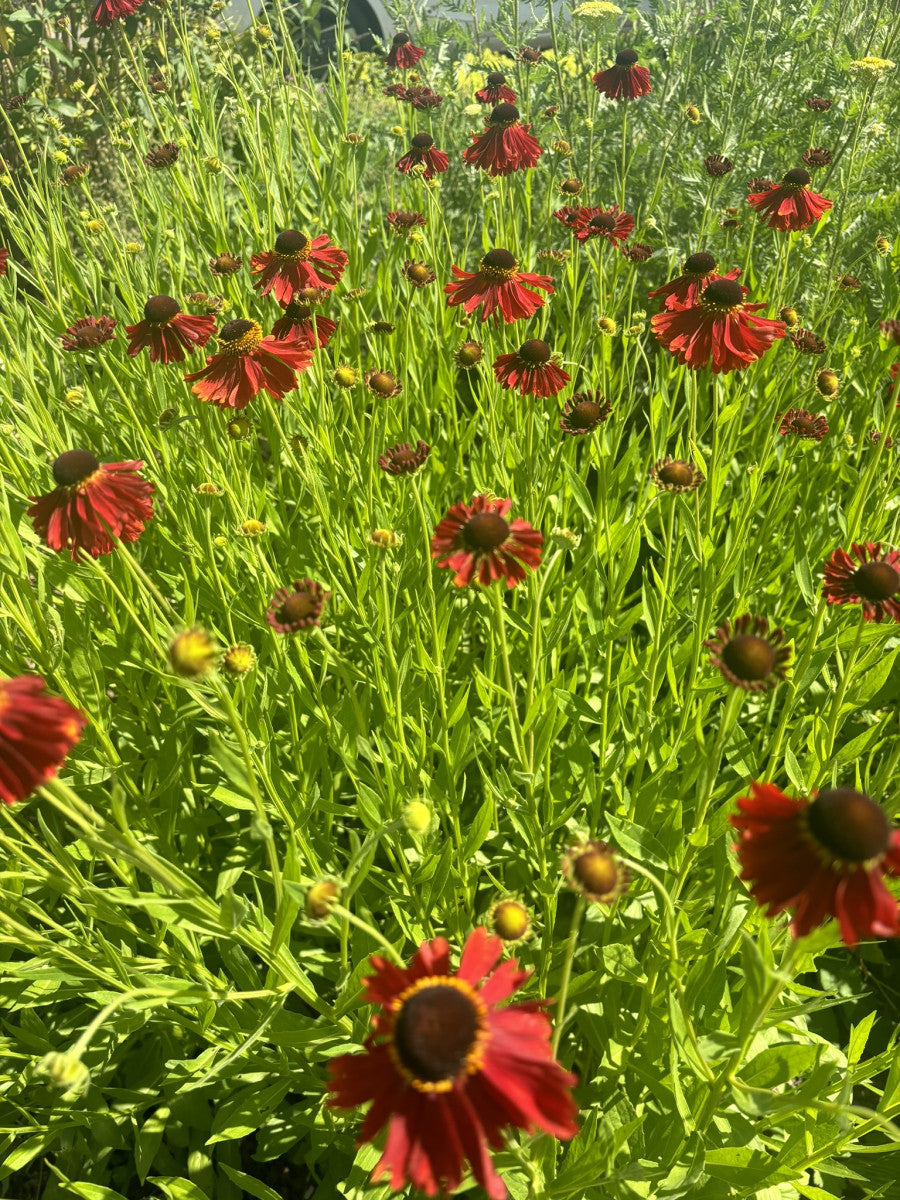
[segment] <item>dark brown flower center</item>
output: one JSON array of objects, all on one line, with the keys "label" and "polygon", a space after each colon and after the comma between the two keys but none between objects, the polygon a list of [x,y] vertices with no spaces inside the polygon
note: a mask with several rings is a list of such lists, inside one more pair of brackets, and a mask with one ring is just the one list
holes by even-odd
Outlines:
[{"label": "dark brown flower center", "polygon": [[900,572],[887,563],[872,560],[853,571],[852,582],[859,594],[867,600],[875,602],[889,599],[900,590]]},{"label": "dark brown flower center", "polygon": [[572,195],[579,195],[583,188],[583,182],[576,178],[569,178],[561,182],[560,189],[563,194]]},{"label": "dark brown flower center", "polygon": [[400,1061],[413,1077],[426,1083],[435,1083],[456,1078],[465,1068],[467,1059],[476,1042],[480,1024],[480,1014],[468,993],[457,986],[435,984],[416,991],[403,1003],[394,1025],[393,1036],[394,1048]]},{"label": "dark brown flower center", "polygon": [[496,72],[490,72],[487,77],[487,86],[494,88],[504,86],[506,82],[506,78],[502,73]]},{"label": "dark brown flower center", "polygon": [[305,619],[315,614],[318,602],[314,596],[306,592],[300,592],[288,597],[283,603],[278,614],[280,621],[285,624],[291,624]]},{"label": "dark brown flower center", "polygon": [[509,523],[497,513],[483,512],[473,515],[465,524],[462,531],[462,539],[468,550],[489,552],[498,548],[508,538],[510,529]]},{"label": "dark brown flower center", "polygon": [[232,272],[237,270],[240,265],[235,257],[227,253],[217,256],[215,263],[215,270],[222,272]]},{"label": "dark brown flower center", "polygon": [[510,103],[501,103],[493,108],[490,119],[490,123],[511,123],[519,120],[520,115],[517,107]]},{"label": "dark brown flower center", "polygon": [[180,312],[180,304],[172,297],[160,294],[150,297],[144,307],[144,315],[146,319],[154,323],[162,324],[168,322]]},{"label": "dark brown flower center", "polygon": [[410,34],[403,32],[401,32],[394,35],[392,40],[392,44],[397,47],[407,44],[411,41]]},{"label": "dark brown flower center", "polygon": [[482,268],[496,268],[503,272],[516,270],[517,262],[512,253],[506,249],[502,248],[495,248],[484,255],[481,261]]},{"label": "dark brown flower center", "polygon": [[768,641],[755,635],[737,635],[725,644],[721,653],[722,660],[736,677],[744,681],[754,681],[766,679],[776,664],[775,651]]},{"label": "dark brown flower center", "polygon": [[713,255],[707,252],[700,251],[689,256],[684,263],[683,268],[684,273],[702,277],[710,273],[716,269],[717,261]]},{"label": "dark brown flower center", "polygon": [[797,167],[787,171],[783,177],[783,184],[793,187],[802,187],[810,184],[812,178],[806,169]]},{"label": "dark brown flower center", "polygon": [[539,339],[531,339],[522,344],[518,352],[518,358],[531,367],[545,364],[550,360],[551,354],[549,346],[543,341]]},{"label": "dark brown flower center", "polygon": [[701,294],[701,299],[704,304],[720,308],[732,308],[741,304],[743,299],[743,289],[736,280],[720,279],[712,282],[705,287]]},{"label": "dark brown flower center", "polygon": [[423,283],[427,281],[429,277],[429,270],[425,265],[419,264],[415,264],[409,268],[408,275],[417,282]]},{"label": "dark brown flower center", "polygon": [[480,362],[483,356],[483,351],[479,345],[472,343],[466,343],[458,350],[457,355],[459,362],[469,366],[473,366]]},{"label": "dark brown flower center", "polygon": [[61,486],[71,486],[81,483],[100,468],[100,463],[94,455],[85,450],[73,449],[60,455],[54,462],[52,466],[52,474],[57,484]]},{"label": "dark brown flower center", "polygon": [[391,375],[386,372],[378,372],[371,376],[369,380],[369,386],[371,390],[380,395],[385,396],[391,396],[394,392],[396,385],[395,381]]},{"label": "dark brown flower center", "polygon": [[414,149],[425,151],[434,146],[434,139],[429,135],[425,133],[418,133],[413,136],[411,140],[411,144]]},{"label": "dark brown flower center", "polygon": [[592,848],[579,855],[572,864],[572,872],[576,880],[588,891],[597,895],[604,895],[614,890],[618,880],[618,869],[613,856],[604,849]]},{"label": "dark brown flower center", "polygon": [[815,424],[811,417],[804,415],[796,415],[794,419],[794,426],[800,433],[809,434],[815,432]]},{"label": "dark brown flower center", "polygon": [[681,460],[677,460],[667,464],[660,468],[657,473],[659,478],[664,484],[677,487],[689,487],[693,482],[693,470],[689,464]]},{"label": "dark brown flower center", "polygon": [[890,825],[883,809],[866,795],[848,787],[823,790],[808,808],[809,829],[815,839],[837,858],[852,862],[862,862],[879,857],[889,848],[891,833]]},{"label": "dark brown flower center", "polygon": [[228,321],[224,324],[218,336],[220,341],[227,342],[236,342],[252,332],[256,327],[256,323],[247,319],[239,318]]},{"label": "dark brown flower center", "polygon": [[610,213],[600,213],[591,218],[588,224],[590,228],[601,229],[607,232],[612,232],[615,228],[616,221],[614,215]]},{"label": "dark brown flower center", "polygon": [[392,462],[394,466],[406,472],[415,470],[419,463],[418,454],[414,451],[409,449],[396,452],[392,455]]},{"label": "dark brown flower center", "polygon": [[295,230],[286,230],[279,233],[275,239],[274,248],[276,253],[285,256],[305,253],[310,247],[311,243],[309,238],[304,234]]},{"label": "dark brown flower center", "polygon": [[583,400],[575,405],[571,411],[569,419],[573,425],[579,428],[589,428],[599,421],[602,413],[601,407],[593,401]]},{"label": "dark brown flower center", "polygon": [[632,49],[624,49],[617,53],[615,61],[616,65],[622,67],[630,67],[637,63],[638,59],[638,54]]}]

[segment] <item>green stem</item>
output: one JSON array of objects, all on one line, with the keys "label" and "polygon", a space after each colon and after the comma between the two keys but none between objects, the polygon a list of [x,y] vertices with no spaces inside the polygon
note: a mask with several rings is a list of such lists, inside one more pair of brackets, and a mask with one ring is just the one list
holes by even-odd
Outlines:
[{"label": "green stem", "polygon": [[558,996],[555,1026],[552,1043],[552,1055],[556,1058],[566,1016],[567,999],[574,959],[582,920],[587,904],[583,896],[579,896],[573,911],[566,947],[566,954]]}]

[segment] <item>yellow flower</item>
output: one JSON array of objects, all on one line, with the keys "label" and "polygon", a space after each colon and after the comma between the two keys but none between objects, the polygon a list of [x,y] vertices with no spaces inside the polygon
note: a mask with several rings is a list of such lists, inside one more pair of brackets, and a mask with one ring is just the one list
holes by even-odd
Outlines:
[{"label": "yellow flower", "polygon": [[187,678],[198,678],[207,672],[212,665],[216,655],[216,647],[209,634],[204,629],[192,629],[177,636],[169,646],[169,658],[173,671],[180,676]]},{"label": "yellow flower", "polygon": [[264,523],[254,519],[250,519],[243,522],[239,528],[239,532],[242,536],[249,537],[259,536],[266,531],[266,527]]},{"label": "yellow flower", "polygon": [[870,55],[850,63],[848,69],[851,74],[861,78],[867,82],[874,82],[883,75],[895,69],[896,64],[891,60]]},{"label": "yellow flower", "polygon": [[586,0],[573,10],[573,16],[583,18],[591,24],[599,24],[611,17],[621,15],[622,11],[616,4],[610,3],[605,0]]}]

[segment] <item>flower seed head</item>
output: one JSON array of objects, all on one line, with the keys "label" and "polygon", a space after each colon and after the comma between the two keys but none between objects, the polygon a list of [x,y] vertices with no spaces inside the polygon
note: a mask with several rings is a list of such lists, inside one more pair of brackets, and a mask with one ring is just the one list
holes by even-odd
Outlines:
[{"label": "flower seed head", "polygon": [[286,230],[279,233],[275,240],[274,249],[277,254],[288,256],[296,254],[302,254],[310,249],[310,240],[304,233],[294,230]]},{"label": "flower seed head", "polygon": [[623,49],[616,54],[615,63],[617,66],[630,67],[635,65],[638,61],[638,54],[632,49]]},{"label": "flower seed head", "polygon": [[550,362],[551,354],[549,346],[543,341],[539,339],[530,339],[521,345],[518,352],[518,357],[530,366],[538,366]]},{"label": "flower seed head", "polygon": [[474,551],[493,551],[509,538],[510,527],[508,522],[499,514],[491,512],[482,512],[470,517],[463,528],[462,537],[467,548]]},{"label": "flower seed head", "polygon": [[179,303],[173,298],[163,294],[149,297],[144,307],[144,318],[156,324],[165,324],[181,311]]},{"label": "flower seed head", "polygon": [[809,185],[811,181],[811,177],[808,171],[803,168],[798,167],[787,171],[783,177],[783,185],[794,187],[804,187]]},{"label": "flower seed head", "polygon": [[494,107],[491,112],[490,121],[491,124],[510,124],[519,120],[520,115],[517,107],[513,104],[504,102]]},{"label": "flower seed head", "polygon": [[741,304],[743,299],[743,288],[737,281],[722,278],[713,281],[702,290],[701,300],[704,305],[725,309],[731,309]]},{"label": "flower seed head", "polygon": [[94,473],[100,469],[100,464],[96,457],[88,451],[75,449],[65,452],[56,459],[52,466],[53,477],[59,486],[74,486],[81,483]]},{"label": "flower seed head", "polygon": [[774,650],[767,640],[753,635],[739,635],[732,638],[722,649],[722,657],[729,669],[740,679],[747,681],[753,681],[765,679],[774,667],[776,659]]},{"label": "flower seed head", "polygon": [[835,372],[829,369],[823,369],[817,374],[815,386],[818,393],[824,398],[831,398],[837,395],[839,391],[839,378]]},{"label": "flower seed head", "polygon": [[716,256],[704,251],[699,251],[690,255],[683,264],[683,273],[703,277],[716,270],[717,264]]},{"label": "flower seed head", "polygon": [[888,600],[900,590],[900,573],[890,564],[880,561],[870,561],[857,568],[853,573],[852,579],[856,590],[864,599],[874,602]]},{"label": "flower seed head", "polygon": [[888,848],[891,838],[890,824],[883,810],[865,794],[846,787],[840,787],[820,792],[810,805],[807,814],[810,833],[829,853],[842,860],[853,862],[862,862],[882,856]]}]

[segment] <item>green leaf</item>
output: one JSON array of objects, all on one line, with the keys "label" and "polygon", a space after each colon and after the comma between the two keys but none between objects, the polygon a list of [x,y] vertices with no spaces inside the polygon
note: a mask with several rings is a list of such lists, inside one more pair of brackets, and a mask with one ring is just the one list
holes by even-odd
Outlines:
[{"label": "green leaf", "polygon": [[766,1049],[752,1059],[741,1073],[741,1081],[753,1087],[770,1088],[786,1083],[792,1078],[806,1074],[816,1065],[822,1054],[823,1046],[796,1042],[786,1042]]},{"label": "green leaf", "polygon": [[196,1184],[183,1178],[165,1177],[151,1177],[146,1181],[157,1187],[164,1192],[168,1200],[210,1200],[209,1196]]},{"label": "green leaf", "polygon": [[105,1186],[84,1182],[68,1182],[62,1185],[84,1200],[126,1200],[121,1193]]},{"label": "green leaf", "polygon": [[272,1189],[265,1184],[242,1171],[229,1166],[223,1162],[219,1162],[219,1169],[233,1182],[243,1189],[246,1194],[253,1197],[257,1200],[281,1200],[280,1196]]}]

